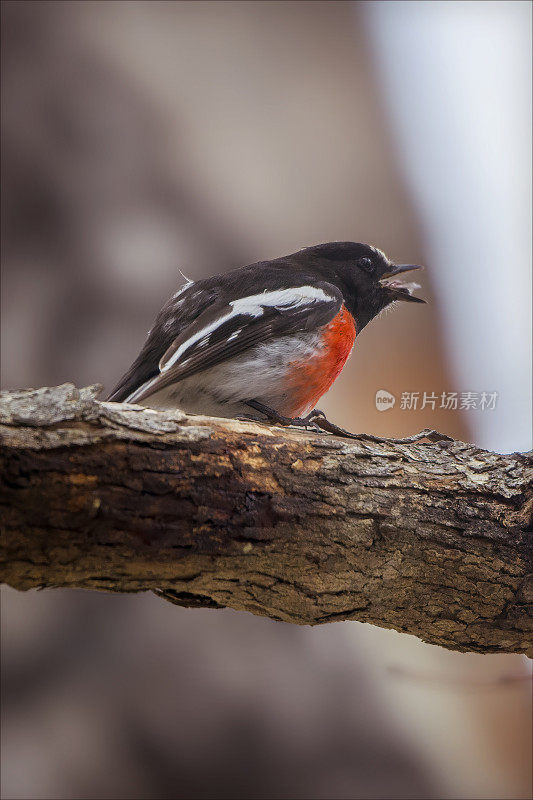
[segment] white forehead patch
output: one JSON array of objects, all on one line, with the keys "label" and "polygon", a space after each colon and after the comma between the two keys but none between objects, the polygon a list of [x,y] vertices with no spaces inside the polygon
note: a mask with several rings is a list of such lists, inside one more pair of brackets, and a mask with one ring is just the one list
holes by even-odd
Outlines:
[{"label": "white forehead patch", "polygon": [[374,246],[371,246],[371,248],[376,254],[382,258],[387,262],[389,262],[389,260],[385,253],[378,248]]}]

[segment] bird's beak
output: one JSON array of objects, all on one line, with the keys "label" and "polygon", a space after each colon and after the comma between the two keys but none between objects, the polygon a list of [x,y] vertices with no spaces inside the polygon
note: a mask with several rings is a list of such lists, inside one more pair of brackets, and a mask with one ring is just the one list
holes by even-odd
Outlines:
[{"label": "bird's beak", "polygon": [[412,292],[416,289],[420,288],[419,284],[415,283],[403,283],[396,278],[403,273],[424,268],[418,265],[396,265],[388,272],[383,275],[379,281],[381,286],[389,290],[395,300],[399,300],[420,303],[425,303],[426,301],[413,295]]},{"label": "bird's beak", "polygon": [[423,269],[423,267],[419,265],[395,265],[390,271],[382,276],[381,280],[390,278],[398,276],[400,274],[415,270]]}]

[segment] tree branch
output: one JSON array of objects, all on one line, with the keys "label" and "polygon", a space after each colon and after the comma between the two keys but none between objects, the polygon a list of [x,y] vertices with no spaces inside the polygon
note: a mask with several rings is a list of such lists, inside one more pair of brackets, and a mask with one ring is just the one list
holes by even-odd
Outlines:
[{"label": "tree branch", "polygon": [[195,417],[97,401],[95,387],[78,390],[69,385],[0,395],[2,545],[0,549],[0,579],[18,589],[59,586],[134,592],[151,589],[172,590],[177,604],[241,609],[287,622],[309,624],[352,619],[411,633],[428,642],[456,650],[533,653],[531,609],[533,600],[531,515],[533,503],[531,454],[497,455],[457,441],[406,444],[351,440],[230,420]]}]

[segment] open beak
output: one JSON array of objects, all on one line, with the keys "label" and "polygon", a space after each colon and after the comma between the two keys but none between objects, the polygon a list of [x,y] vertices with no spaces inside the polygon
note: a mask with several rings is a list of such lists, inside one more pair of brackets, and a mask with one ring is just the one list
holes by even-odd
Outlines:
[{"label": "open beak", "polygon": [[389,290],[395,300],[399,300],[420,303],[427,302],[421,298],[415,297],[412,293],[421,286],[415,282],[406,283],[396,280],[398,276],[404,273],[424,268],[418,265],[396,265],[389,272],[384,274],[379,281],[381,286]]}]

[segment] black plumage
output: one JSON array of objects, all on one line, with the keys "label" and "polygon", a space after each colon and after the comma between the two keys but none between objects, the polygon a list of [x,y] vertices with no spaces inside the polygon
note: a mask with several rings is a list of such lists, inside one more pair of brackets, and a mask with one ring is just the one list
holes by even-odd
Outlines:
[{"label": "black plumage", "polygon": [[[281,258],[257,263],[186,285],[167,301],[159,313],[140,354],[109,396],[108,400],[121,401],[129,399],[137,402],[154,393],[252,349],[256,345],[290,335],[316,331],[334,318],[343,304],[354,317],[357,333],[380,311],[396,299],[424,302],[412,296],[409,289],[383,279],[408,268],[395,268],[382,252],[368,245],[350,242],[331,242],[307,248]],[[276,293],[281,292],[284,300],[292,296],[288,290],[302,289],[300,302],[276,305]],[[242,299],[255,297],[256,314]],[[261,306],[261,294],[269,298],[267,306]]]}]

